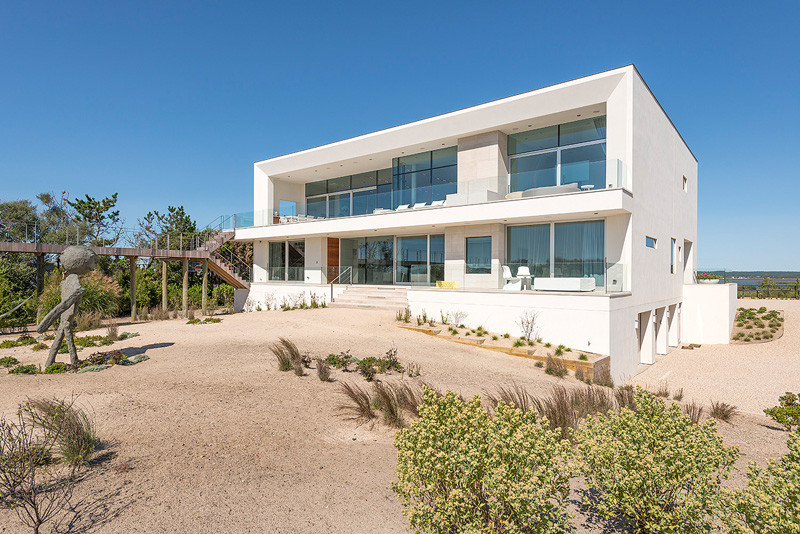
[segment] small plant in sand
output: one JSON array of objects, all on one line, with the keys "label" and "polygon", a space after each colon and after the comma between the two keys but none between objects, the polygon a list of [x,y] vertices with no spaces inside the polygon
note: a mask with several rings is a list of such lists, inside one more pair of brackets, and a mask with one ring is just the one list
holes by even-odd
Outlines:
[{"label": "small plant in sand", "polygon": [[19,410],[16,421],[0,419],[0,494],[5,504],[13,508],[22,524],[31,529],[34,534],[38,534],[44,524],[64,514],[69,505],[75,482],[70,470],[59,463],[53,461],[52,451],[61,436],[61,428],[56,428],[51,431],[36,425]]},{"label": "small plant in sand", "polygon": [[465,328],[464,324],[463,324],[468,316],[466,312],[459,310],[449,312],[449,316],[451,323],[458,326],[458,328]]},{"label": "small plant in sand", "polygon": [[32,399],[21,406],[20,410],[32,421],[33,425],[42,428],[45,432],[56,436],[56,442],[60,456],[64,462],[74,468],[86,464],[94,453],[99,441],[96,435],[93,422],[85,412],[74,405],[74,398],[71,402],[55,399]]},{"label": "small plant in sand", "polygon": [[549,355],[546,362],[545,369],[546,374],[547,374],[561,378],[565,377],[569,373],[565,365],[563,360],[560,358],[555,358]]},{"label": "small plant in sand", "polygon": [[682,409],[687,416],[693,424],[699,424],[700,420],[701,420],[704,409],[702,406],[695,401],[693,401],[684,405]]},{"label": "small plant in sand", "polygon": [[419,409],[419,420],[397,434],[395,444],[398,450],[397,470],[398,480],[392,487],[401,499],[412,530],[441,533],[454,532],[553,532],[570,530],[569,517],[565,511],[568,500],[570,471],[567,462],[570,456],[569,447],[542,423],[534,411],[524,412],[501,401],[492,417],[487,413],[478,397],[465,401],[451,392],[443,396],[427,388],[423,389],[424,400]]},{"label": "small plant in sand", "polygon": [[19,365],[9,370],[9,374],[26,375],[31,375],[40,373],[40,368],[34,364],[30,364],[28,365]]},{"label": "small plant in sand", "polygon": [[624,408],[618,413],[610,411],[596,417],[590,417],[576,433],[578,464],[589,491],[583,497],[584,504],[592,511],[607,519],[621,518],[637,533],[669,532],[676,528],[683,532],[704,532],[710,530],[719,502],[721,481],[726,479],[738,456],[738,448],[724,446],[722,438],[718,435],[714,419],[700,425],[692,423],[676,403],[669,403],[640,388],[636,388],[636,411]]},{"label": "small plant in sand", "polygon": [[531,310],[526,310],[517,321],[517,325],[518,325],[526,342],[530,342],[531,340],[535,340],[538,335],[538,312]]},{"label": "small plant in sand", "polygon": [[279,371],[289,371],[293,369],[295,361],[301,362],[299,351],[294,343],[285,338],[280,338],[278,342],[274,343],[270,346],[270,350],[277,361]]},{"label": "small plant in sand", "polygon": [[5,356],[7,357],[0,358],[0,366],[4,367],[9,368],[13,367],[19,364],[19,361],[15,358],[11,356]]},{"label": "small plant in sand", "polygon": [[345,382],[340,383],[340,391],[345,398],[345,401],[339,404],[338,408],[351,419],[361,423],[370,421],[376,417],[371,401],[371,396],[367,390],[359,386]]},{"label": "small plant in sand", "polygon": [[340,369],[346,372],[348,371],[348,366],[355,360],[350,354],[350,350],[346,350],[348,351],[342,352],[338,355],[333,354],[329,354],[325,361],[330,365],[335,368]]},{"label": "small plant in sand", "polygon": [[119,332],[118,325],[116,320],[112,319],[113,320],[109,321],[106,327],[106,336],[110,341],[115,341],[119,339]]},{"label": "small plant in sand", "polygon": [[763,410],[764,413],[783,426],[790,432],[795,428],[800,428],[800,395],[790,392],[786,392],[786,394],[779,397],[779,406]]},{"label": "small plant in sand", "polygon": [[316,365],[317,375],[320,381],[325,382],[330,381],[331,371],[331,367],[323,359],[317,358],[316,361]]},{"label": "small plant in sand", "polygon": [[730,423],[736,412],[736,407],[727,403],[718,401],[712,401],[711,404],[710,416],[719,421]]}]

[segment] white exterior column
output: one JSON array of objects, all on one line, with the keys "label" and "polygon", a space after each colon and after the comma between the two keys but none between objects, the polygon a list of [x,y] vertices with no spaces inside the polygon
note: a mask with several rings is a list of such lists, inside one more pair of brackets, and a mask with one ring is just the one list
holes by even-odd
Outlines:
[{"label": "white exterior column", "polygon": [[668,306],[668,326],[669,330],[668,341],[669,346],[676,347],[680,345],[680,320],[679,316],[680,304],[676,304]]},{"label": "white exterior column", "polygon": [[651,364],[655,363],[655,336],[654,311],[647,311],[639,314],[638,319],[639,324],[638,329],[640,352],[640,363],[645,364]]},{"label": "white exterior column", "polygon": [[305,238],[304,279],[305,283],[314,284],[319,284],[326,283],[326,276],[325,276],[327,260],[327,238],[323,237]]},{"label": "white exterior column", "polygon": [[666,355],[668,351],[668,337],[669,329],[668,324],[667,307],[661,307],[656,310],[655,320],[656,334],[656,353],[660,355]]}]

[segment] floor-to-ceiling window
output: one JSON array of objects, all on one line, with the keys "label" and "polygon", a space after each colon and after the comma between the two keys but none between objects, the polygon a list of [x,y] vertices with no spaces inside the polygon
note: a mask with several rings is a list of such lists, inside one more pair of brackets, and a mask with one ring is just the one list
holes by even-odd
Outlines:
[{"label": "floor-to-ceiling window", "polygon": [[574,183],[584,190],[606,188],[606,116],[601,116],[510,135],[508,137],[508,151],[510,159],[510,192],[523,191],[528,189]]},{"label": "floor-to-ceiling window", "polygon": [[466,237],[466,274],[487,274],[491,273],[491,254],[492,240],[491,236],[482,236],[478,237]]},{"label": "floor-to-ceiling window", "polygon": [[342,238],[339,243],[340,259],[340,267],[344,269],[350,267],[352,274],[352,284],[389,284],[432,285],[444,278],[444,234],[413,236],[387,236],[360,238]]},{"label": "floor-to-ceiling window", "polygon": [[605,248],[604,221],[600,220],[517,226],[508,226],[506,233],[507,240],[506,263],[515,274],[520,265],[527,265],[533,277],[593,277],[598,287],[603,286],[605,271]]},{"label": "floor-to-ceiling window", "polygon": [[550,249],[551,244],[550,235],[550,224],[543,225],[514,226],[507,228],[507,263],[514,272],[522,265],[528,266],[531,275],[535,277],[550,277],[550,260],[551,256]]},{"label": "floor-to-ceiling window", "polygon": [[442,149],[395,158],[393,162],[393,207],[396,208],[401,205],[428,204],[434,201],[445,200],[448,194],[456,193],[457,169],[457,147],[449,147]]},{"label": "floor-to-ceiling window", "polygon": [[428,284],[428,235],[420,236],[397,237],[396,246],[396,272],[395,279],[397,283],[406,284]]},{"label": "floor-to-ceiling window", "polygon": [[305,240],[288,241],[269,242],[269,280],[276,281],[304,281],[305,245]]},{"label": "floor-to-ceiling window", "polygon": [[594,277],[598,287],[603,286],[604,281],[605,261],[604,221],[587,221],[583,222],[554,223],[554,239],[553,272],[555,277]]},{"label": "floor-to-ceiling window", "polygon": [[435,284],[436,282],[444,280],[444,268],[445,240],[443,234],[430,236],[430,250],[429,254],[430,262],[430,283]]}]

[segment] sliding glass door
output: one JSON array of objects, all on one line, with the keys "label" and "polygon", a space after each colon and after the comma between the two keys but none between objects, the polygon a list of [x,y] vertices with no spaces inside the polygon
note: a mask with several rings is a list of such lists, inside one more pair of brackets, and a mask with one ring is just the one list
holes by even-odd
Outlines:
[{"label": "sliding glass door", "polygon": [[397,237],[397,243],[396,284],[428,284],[428,237],[424,235],[423,236],[403,237]]},{"label": "sliding glass door", "polygon": [[604,285],[605,260],[604,247],[604,221],[592,221],[588,222],[560,223],[555,224],[554,257],[553,268],[555,277],[594,277],[598,288]]},{"label": "sliding glass door", "polygon": [[401,236],[388,236],[361,238],[340,238],[340,265],[342,269],[350,267],[352,271],[352,284],[376,284],[431,285],[444,279],[444,235]]},{"label": "sliding glass door", "polygon": [[274,281],[304,281],[305,243],[304,239],[303,240],[291,241],[269,242],[269,280]]},{"label": "sliding glass door", "polygon": [[604,221],[600,220],[521,226],[512,226],[507,228],[507,241],[506,256],[507,264],[515,275],[520,266],[527,265],[533,277],[565,277],[594,278],[598,288],[604,286],[605,262],[605,248]]}]

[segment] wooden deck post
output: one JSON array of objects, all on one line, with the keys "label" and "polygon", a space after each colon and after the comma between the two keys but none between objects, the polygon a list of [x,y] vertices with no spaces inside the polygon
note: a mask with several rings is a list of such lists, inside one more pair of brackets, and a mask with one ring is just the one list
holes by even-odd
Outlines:
[{"label": "wooden deck post", "polygon": [[202,291],[202,315],[208,315],[207,304],[208,277],[208,259],[203,259],[203,268]]},{"label": "wooden deck post", "polygon": [[168,260],[163,258],[162,263],[162,307],[165,312],[168,310],[168,286],[167,284]]},{"label": "wooden deck post", "polygon": [[182,310],[183,316],[185,319],[188,315],[188,258],[184,257],[182,261],[182,276],[183,274],[182,283]]},{"label": "wooden deck post", "polygon": [[136,302],[136,265],[137,257],[132,255],[129,259],[130,281],[130,293],[131,315],[131,322],[135,322],[137,317]]}]

